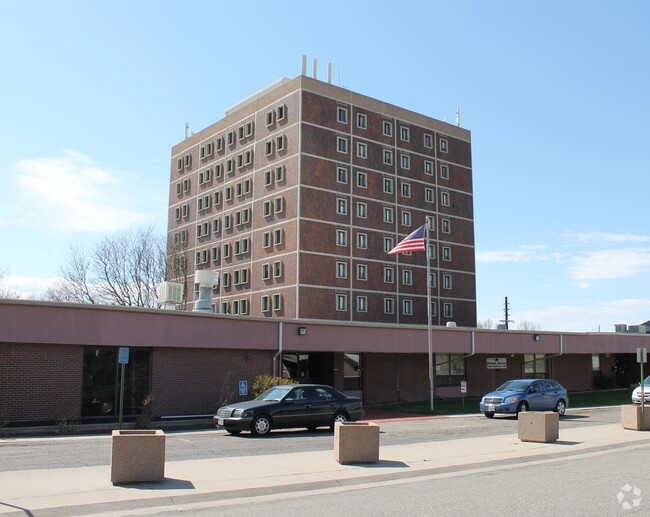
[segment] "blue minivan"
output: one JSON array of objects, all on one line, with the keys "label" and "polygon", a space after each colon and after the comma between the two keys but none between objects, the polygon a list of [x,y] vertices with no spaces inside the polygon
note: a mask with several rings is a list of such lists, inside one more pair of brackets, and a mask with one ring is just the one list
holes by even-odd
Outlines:
[{"label": "blue minivan", "polygon": [[492,418],[495,414],[514,415],[527,411],[557,411],[561,417],[569,406],[567,390],[556,381],[549,379],[518,379],[505,382],[494,391],[487,394],[480,400],[480,409],[487,418]]}]

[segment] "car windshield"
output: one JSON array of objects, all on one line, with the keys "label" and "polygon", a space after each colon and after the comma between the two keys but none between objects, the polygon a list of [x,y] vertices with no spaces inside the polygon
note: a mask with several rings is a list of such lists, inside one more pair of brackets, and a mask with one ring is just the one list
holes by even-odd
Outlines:
[{"label": "car windshield", "polygon": [[523,392],[527,390],[530,385],[530,381],[507,381],[497,388],[497,391],[506,391]]},{"label": "car windshield", "polygon": [[274,401],[278,401],[282,399],[288,392],[289,388],[276,387],[269,390],[263,393],[256,398],[256,400]]},{"label": "car windshield", "polygon": [[644,382],[644,387],[650,387],[650,376],[649,376],[645,378],[643,382]]}]

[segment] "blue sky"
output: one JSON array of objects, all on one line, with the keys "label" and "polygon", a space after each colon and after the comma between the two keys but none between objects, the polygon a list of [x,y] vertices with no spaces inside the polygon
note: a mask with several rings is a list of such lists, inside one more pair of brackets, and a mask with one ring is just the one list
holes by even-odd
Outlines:
[{"label": "blue sky", "polygon": [[560,2],[492,1],[321,2],[117,1],[24,1],[3,3],[0,48],[3,78],[0,84],[0,175],[3,184],[0,193],[0,268],[8,272],[8,286],[26,293],[40,293],[57,272],[71,246],[89,247],[107,233],[148,225],[165,232],[171,146],[183,140],[186,121],[196,132],[223,117],[226,109],[282,77],[300,75],[302,54],[318,61],[322,80],[331,61],[335,84],[435,118],[453,120],[458,107],[462,126],[472,131],[478,311],[478,320],[502,320],[505,296],[509,297],[511,328],[528,321],[544,330],[613,331],[615,323],[637,324],[650,319],[650,233],[646,221],[650,103],[649,97],[650,3],[641,0]]}]

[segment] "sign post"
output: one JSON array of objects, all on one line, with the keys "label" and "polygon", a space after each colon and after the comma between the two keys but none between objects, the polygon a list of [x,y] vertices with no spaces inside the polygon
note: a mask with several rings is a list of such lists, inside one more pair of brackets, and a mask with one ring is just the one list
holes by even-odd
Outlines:
[{"label": "sign post", "polygon": [[460,391],[462,395],[462,400],[463,414],[465,410],[465,397],[467,393],[467,381],[463,379],[460,383]]},{"label": "sign post", "polygon": [[122,430],[123,414],[124,391],[125,377],[125,367],[129,360],[129,355],[130,349],[127,347],[120,347],[118,354],[118,362],[120,365],[120,390],[119,413],[119,430]]},{"label": "sign post", "polygon": [[637,362],[640,363],[640,378],[641,398],[641,430],[645,432],[644,403],[645,398],[644,377],[644,363],[647,362],[647,348],[637,348]]}]

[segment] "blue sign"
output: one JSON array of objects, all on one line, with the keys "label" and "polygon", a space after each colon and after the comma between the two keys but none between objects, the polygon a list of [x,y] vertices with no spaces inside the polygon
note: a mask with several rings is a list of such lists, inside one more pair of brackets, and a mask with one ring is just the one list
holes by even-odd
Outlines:
[{"label": "blue sign", "polygon": [[242,396],[248,395],[248,384],[247,380],[240,380],[239,383],[239,395]]},{"label": "blue sign", "polygon": [[119,348],[118,359],[118,364],[128,364],[129,362],[129,354],[130,350],[129,347],[121,347]]}]

